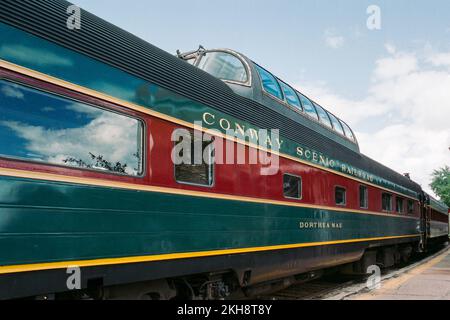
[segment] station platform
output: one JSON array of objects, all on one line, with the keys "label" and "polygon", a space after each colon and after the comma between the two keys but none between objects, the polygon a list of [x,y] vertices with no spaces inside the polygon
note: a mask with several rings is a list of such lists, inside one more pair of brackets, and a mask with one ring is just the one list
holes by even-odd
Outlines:
[{"label": "station platform", "polygon": [[397,277],[381,282],[381,288],[365,293],[357,294],[346,299],[351,300],[450,300],[450,247],[449,247],[437,256],[426,262],[412,269]]}]

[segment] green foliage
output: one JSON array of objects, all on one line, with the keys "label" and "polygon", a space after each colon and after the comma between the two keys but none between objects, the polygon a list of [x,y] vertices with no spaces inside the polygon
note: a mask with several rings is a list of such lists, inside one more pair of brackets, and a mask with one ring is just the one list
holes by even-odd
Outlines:
[{"label": "green foliage", "polygon": [[438,195],[445,204],[450,207],[450,167],[446,166],[445,167],[434,171],[432,175],[433,178],[430,186],[436,195]]}]

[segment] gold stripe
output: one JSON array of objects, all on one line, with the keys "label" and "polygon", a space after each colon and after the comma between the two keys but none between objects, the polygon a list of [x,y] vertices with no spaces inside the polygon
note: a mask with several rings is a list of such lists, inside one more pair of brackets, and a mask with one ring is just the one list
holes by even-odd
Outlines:
[{"label": "gold stripe", "polygon": [[253,203],[259,203],[277,205],[324,210],[359,214],[363,214],[383,216],[394,218],[417,219],[416,217],[410,216],[403,216],[377,212],[334,207],[313,205],[309,204],[284,201],[249,197],[198,191],[180,189],[165,187],[161,187],[135,184],[91,178],[67,176],[54,174],[29,171],[5,168],[0,168],[0,176],[5,176],[17,178],[33,179],[50,181],[80,184],[93,186],[108,187],[151,192],[206,198],[212,198],[216,199],[237,201]]},{"label": "gold stripe", "polygon": [[149,262],[203,257],[236,254],[290,249],[319,246],[342,244],[383,240],[407,238],[419,237],[421,235],[404,235],[402,236],[383,237],[343,240],[295,244],[257,247],[234,249],[181,253],[145,256],[118,258],[97,259],[93,260],[68,261],[47,263],[5,266],[0,266],[0,274],[15,273],[44,270],[57,269],[63,269],[71,267],[86,267],[110,265]]},{"label": "gold stripe", "polygon": [[[31,77],[47,82],[75,91],[103,100],[146,114],[186,127],[194,129],[194,124],[158,112],[114,97],[101,93],[97,91],[80,86],[21,66],[9,62],[4,60],[0,59],[0,67]],[[246,141],[233,137],[228,136],[219,132],[211,131],[206,128],[202,128],[201,131],[229,140],[254,148],[261,150],[265,152],[270,152],[279,156],[299,163],[335,174],[382,190],[401,195],[405,197],[416,201],[416,199],[408,195],[397,192],[357,178],[350,175],[332,170],[300,159],[289,155],[273,151]],[[198,131],[201,128],[195,127]]]}]

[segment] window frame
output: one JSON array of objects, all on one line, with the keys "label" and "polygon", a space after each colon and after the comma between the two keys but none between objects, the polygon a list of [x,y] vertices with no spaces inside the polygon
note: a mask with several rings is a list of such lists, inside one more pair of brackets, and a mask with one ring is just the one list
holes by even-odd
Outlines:
[{"label": "window frame", "polygon": [[[283,103],[289,107],[289,108],[293,109],[298,112],[303,112],[303,106],[301,102],[300,98],[297,93],[296,90],[289,85],[283,81],[277,78],[275,79],[279,82],[279,87],[280,87],[283,94],[284,99]],[[291,105],[287,99],[285,91],[283,88],[283,85],[290,89],[294,94],[297,99],[299,106]],[[279,99],[275,97],[278,101]]]},{"label": "window frame", "polygon": [[[347,188],[344,187],[340,185],[335,185],[334,188],[334,201],[336,206],[345,207],[347,207]],[[336,197],[336,193],[338,189],[340,189],[344,191],[344,203],[342,204],[338,204],[337,201]]]},{"label": "window frame", "polygon": [[[362,184],[360,184],[358,188],[359,202],[359,208],[361,209],[365,209],[365,210],[369,209],[369,190],[367,186]],[[361,206],[361,188],[364,188],[365,192],[365,207]]]},{"label": "window frame", "polygon": [[[342,120],[338,118],[338,119],[340,122],[344,131],[344,134],[347,139],[352,142],[356,144],[358,143],[356,137],[356,136],[351,128],[347,123]],[[352,138],[347,136],[346,132],[346,127],[349,130],[353,137],[353,140]]]},{"label": "window frame", "polygon": [[[394,197],[392,193],[384,192],[382,192],[381,203],[382,211],[385,212],[390,213],[394,212],[393,207],[393,201]],[[383,197],[384,195],[388,195],[390,198],[390,209],[388,210],[384,209],[383,206]]]},{"label": "window frame", "polygon": [[[327,112],[329,117],[334,131],[344,137],[346,137],[345,134],[345,132],[341,123],[339,120],[339,118],[335,116],[335,115],[328,111]],[[335,128],[335,124],[333,120],[334,118],[339,126],[342,131],[342,132]]]},{"label": "window frame", "polygon": [[[263,94],[264,94],[273,99],[286,105],[287,103],[285,99],[284,93],[279,82],[277,77],[266,69],[259,65],[255,63],[255,68],[258,75],[260,85],[262,89]],[[279,90],[281,94],[281,98],[275,96],[266,90],[263,83],[263,80],[259,71],[258,68],[259,68],[264,71],[271,75],[274,79]]]},{"label": "window frame", "polygon": [[[285,199],[298,200],[302,200],[303,198],[303,180],[301,176],[289,173],[284,173],[282,176],[282,188],[283,196]],[[289,197],[285,195],[284,190],[284,177],[286,176],[290,176],[294,178],[298,178],[300,180],[299,189],[300,187],[299,193],[300,197],[299,198]]]},{"label": "window frame", "polygon": [[[396,196],[395,199],[395,212],[401,214],[405,214],[405,198],[398,196]],[[400,211],[398,211],[398,201],[400,200],[402,204],[402,210]]]},{"label": "window frame", "polygon": [[[302,106],[302,114],[307,116],[310,119],[314,120],[315,122],[320,124],[319,119],[319,115],[318,115],[316,107],[314,105],[313,101],[310,99],[305,95],[296,90],[297,95]],[[301,97],[305,98],[306,100],[310,102],[312,107],[313,107],[316,117],[312,117],[309,113],[305,111],[305,108],[303,103]]]},{"label": "window frame", "polygon": [[[306,96],[282,80],[277,77],[266,69],[254,62],[253,63],[260,80],[260,85],[262,89],[262,93],[267,96],[276,101],[284,105],[290,109],[308,118],[314,120],[318,124],[327,129],[333,133],[338,135],[352,143],[358,145],[355,134],[351,128],[347,125],[354,139],[352,139],[345,134],[344,123],[342,120],[331,113],[323,107]],[[263,84],[258,68],[260,68],[271,75],[278,83],[278,87],[283,97],[281,99],[277,97],[266,91]],[[297,96],[298,100],[300,104],[300,108],[292,105],[287,101],[285,93],[283,89],[282,84],[283,84],[292,89]],[[315,117],[314,117],[305,111],[304,103],[302,101],[302,97],[309,101],[314,109]],[[325,113],[329,122],[330,127],[325,123],[324,123],[319,114],[317,106],[321,108]],[[337,128],[336,130],[330,115],[336,118],[337,122],[342,130],[342,134]]]},{"label": "window frame", "polygon": [[207,53],[218,52],[226,53],[231,55],[237,58],[243,65],[247,74],[247,80],[246,82],[242,82],[238,81],[215,78],[224,82],[227,83],[244,86],[247,87],[252,87],[253,75],[249,64],[244,57],[237,52],[229,49],[214,49],[212,50],[207,50],[197,53],[195,59],[196,59],[194,64],[192,64],[192,65],[205,72],[206,72],[198,67],[200,62]]},{"label": "window frame", "polygon": [[[214,188],[216,183],[216,164],[214,160],[213,160],[211,165],[208,166],[213,169],[210,169],[210,172],[212,181],[210,185],[187,182],[179,181],[176,176],[176,164],[173,164],[173,175],[175,183],[182,185],[194,186],[198,187],[209,188]],[[180,127],[173,130],[171,131],[173,132],[178,129],[185,129],[189,131],[192,135],[193,136],[194,134],[192,129],[188,129]],[[177,142],[173,141],[173,148],[175,147]],[[215,139],[212,139],[211,144],[215,143]],[[202,155],[204,151],[205,150],[202,150]]]},{"label": "window frame", "polygon": [[[319,123],[323,126],[329,129],[333,132],[335,132],[333,128],[333,125],[326,109],[321,106],[317,103],[313,101],[312,101],[316,109],[316,111],[318,115],[319,119]],[[319,113],[319,108],[323,111],[327,118],[329,123],[329,127],[325,122],[324,123]]]},{"label": "window frame", "polygon": [[[407,199],[407,203],[406,212],[407,215],[414,215],[415,213],[415,201],[411,199]],[[409,208],[409,204],[412,204],[412,209],[410,212]]]},{"label": "window frame", "polygon": [[[44,84],[27,83],[28,79],[24,81],[10,78],[0,74],[0,82],[4,81],[8,82],[50,95],[73,102],[82,104],[90,107],[133,119],[137,121],[141,124],[141,141],[140,146],[142,154],[141,157],[141,171],[139,175],[135,175],[92,168],[85,168],[34,160],[18,157],[4,155],[0,153],[0,159],[24,163],[28,163],[46,167],[83,171],[106,175],[110,175],[120,177],[124,177],[134,179],[144,179],[147,175],[147,163],[148,159],[147,154],[148,153],[147,146],[147,131],[148,133],[147,122],[139,115],[139,112],[133,110],[135,114],[131,115],[125,111],[126,107],[120,105],[106,100],[106,104],[109,104],[113,107],[103,105],[105,102],[97,98],[88,97],[83,93],[76,91],[74,93],[82,98],[75,98],[69,95],[53,91],[47,88],[43,88]],[[96,104],[90,101],[85,101],[83,98],[94,100],[100,103]],[[62,87],[56,85],[52,85],[53,88],[61,89]],[[116,110],[118,109],[125,109],[123,110]]]}]

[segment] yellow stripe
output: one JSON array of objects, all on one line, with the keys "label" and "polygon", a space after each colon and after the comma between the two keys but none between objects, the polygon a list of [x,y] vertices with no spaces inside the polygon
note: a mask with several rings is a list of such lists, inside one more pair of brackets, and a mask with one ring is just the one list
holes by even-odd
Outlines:
[{"label": "yellow stripe", "polygon": [[[110,96],[91,89],[86,88],[45,74],[14,64],[4,60],[0,59],[0,67],[31,77],[47,82],[75,91],[128,108],[142,113],[174,123],[186,127],[194,129],[194,125],[194,124],[166,115],[144,107]],[[410,196],[394,191],[340,172],[317,165],[289,155],[273,151],[252,143],[214,131],[212,132],[206,128],[201,128],[195,127],[198,130],[229,140],[254,148],[261,150],[265,152],[270,152],[284,158],[337,175],[386,191],[398,194],[413,200],[418,200]]]},{"label": "yellow stripe", "polygon": [[208,251],[181,253],[168,254],[145,256],[118,258],[99,259],[91,260],[69,261],[22,265],[4,266],[0,266],[0,274],[15,273],[33,271],[56,269],[64,269],[70,267],[86,267],[136,263],[192,258],[215,256],[256,252],[291,249],[318,246],[342,244],[383,240],[418,237],[421,235],[404,235],[402,236],[381,237],[373,238],[356,239],[333,241],[319,242],[295,244],[246,248]]},{"label": "yellow stripe", "polygon": [[302,203],[258,198],[239,196],[224,194],[180,189],[134,184],[91,178],[67,176],[54,174],[4,168],[0,168],[0,176],[5,176],[17,178],[33,179],[57,182],[71,183],[95,186],[117,188],[169,194],[226,200],[277,205],[333,211],[349,213],[375,215],[384,216],[393,218],[416,219],[416,217],[410,216],[403,216],[385,213],[381,213],[372,211],[356,210],[348,208],[344,208],[314,205]]}]

